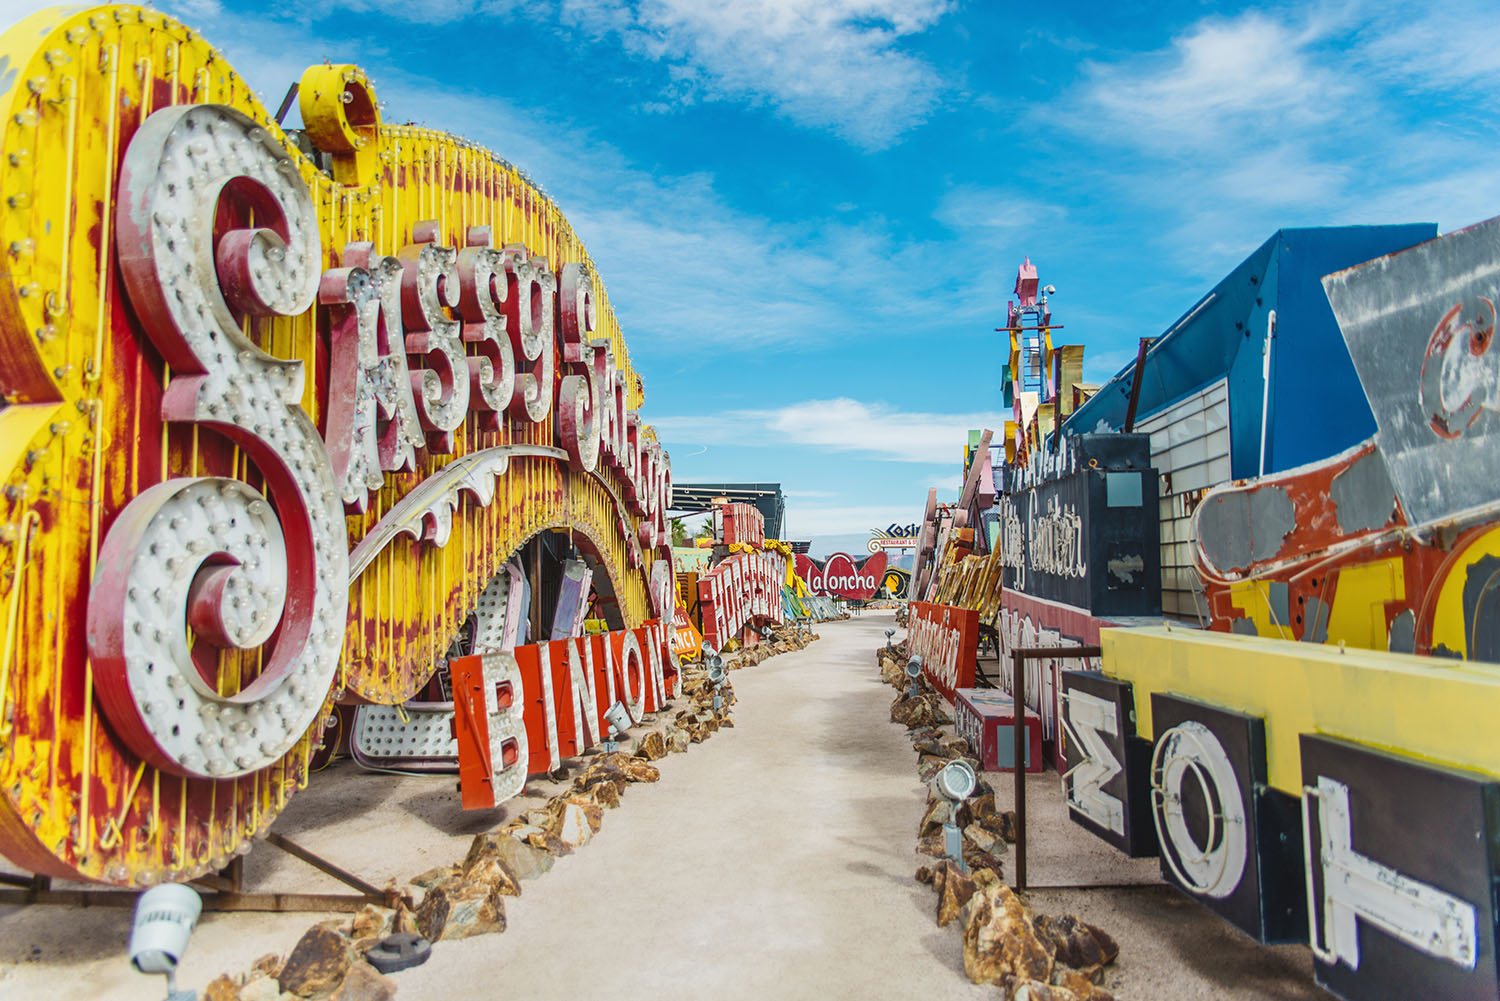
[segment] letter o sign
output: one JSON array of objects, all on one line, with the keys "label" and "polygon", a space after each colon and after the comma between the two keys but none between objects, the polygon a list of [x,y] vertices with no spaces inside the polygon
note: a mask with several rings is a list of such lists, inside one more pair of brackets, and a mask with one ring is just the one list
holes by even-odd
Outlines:
[{"label": "letter o sign", "polygon": [[1248,833],[1241,786],[1229,757],[1216,735],[1206,725],[1190,719],[1168,729],[1158,739],[1152,760],[1151,783],[1153,817],[1160,842],[1162,858],[1184,890],[1220,900],[1234,892],[1244,876],[1248,854]]}]

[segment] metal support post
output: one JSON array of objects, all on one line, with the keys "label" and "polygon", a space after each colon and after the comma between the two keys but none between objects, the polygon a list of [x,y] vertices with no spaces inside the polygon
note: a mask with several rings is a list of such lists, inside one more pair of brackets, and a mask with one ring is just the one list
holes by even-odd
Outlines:
[{"label": "metal support post", "polygon": [[1025,661],[1041,659],[1086,659],[1102,656],[1100,647],[1077,646],[1079,647],[1019,648],[1012,651],[1013,671],[1012,693],[1013,709],[1014,754],[1013,758],[1015,831],[1016,837],[1016,863],[1015,890],[1026,889],[1026,757],[1027,736],[1025,727],[1026,711],[1025,686]]}]

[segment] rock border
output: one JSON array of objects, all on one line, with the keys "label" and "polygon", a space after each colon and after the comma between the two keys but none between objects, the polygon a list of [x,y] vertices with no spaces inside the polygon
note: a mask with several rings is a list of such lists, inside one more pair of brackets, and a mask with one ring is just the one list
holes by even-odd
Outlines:
[{"label": "rock border", "polygon": [[[954,820],[962,832],[962,857],[969,871],[965,872],[945,856],[944,829],[951,807],[929,788],[926,807],[917,828],[917,852],[938,859],[933,865],[918,867],[914,878],[936,890],[935,920],[940,927],[957,922],[962,935],[964,970],[974,984],[995,984],[1011,1001],[1114,1001],[1114,996],[1100,985],[1104,968],[1118,956],[1118,946],[1109,934],[1073,914],[1054,917],[1034,913],[1023,896],[1005,885],[1000,857],[1015,840],[1014,813],[997,809],[993,788],[981,777],[972,796],[957,808]],[[916,753],[918,775],[925,784],[952,760],[966,760],[980,776],[982,767],[965,739],[944,729],[952,724],[941,695],[922,677],[915,696],[907,696],[906,641],[875,650],[882,680],[899,691],[890,708],[890,721],[904,725]]]}]

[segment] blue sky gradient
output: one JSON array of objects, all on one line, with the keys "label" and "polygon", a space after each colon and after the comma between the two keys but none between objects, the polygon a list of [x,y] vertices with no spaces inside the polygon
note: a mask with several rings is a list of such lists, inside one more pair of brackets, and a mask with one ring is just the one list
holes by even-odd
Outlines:
[{"label": "blue sky gradient", "polygon": [[[678,480],[780,480],[788,494],[789,536],[817,538],[816,552],[858,546],[871,528],[918,517],[928,485],[954,495],[965,429],[1002,423],[1000,326],[1018,263],[1029,254],[1054,297],[1059,342],[1087,344],[1087,377],[1104,381],[1133,356],[1136,337],[1159,333],[1218,278],[1280,226],[1436,221],[1445,232],[1500,212],[1496,99],[1500,90],[1500,18],[1493,0],[1454,0],[1436,5],[1369,0],[1249,6],[1207,2],[1079,3],[1056,10],[978,0],[557,0],[406,3],[168,0],[158,6],[204,32],[273,108],[306,65],[325,60],[358,62],[373,76],[387,122],[417,121],[480,142],[521,166],[557,200],[595,257],[647,388],[646,419],[660,428]],[[6,23],[42,5],[0,0]]]}]

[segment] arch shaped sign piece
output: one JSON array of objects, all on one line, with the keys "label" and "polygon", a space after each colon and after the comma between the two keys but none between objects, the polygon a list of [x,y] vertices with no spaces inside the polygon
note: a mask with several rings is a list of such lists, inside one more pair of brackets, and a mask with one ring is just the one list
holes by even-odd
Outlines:
[{"label": "arch shaped sign piece", "polygon": [[[665,516],[671,500],[671,463],[639,411],[644,395],[603,283],[568,220],[538,188],[500,156],[442,131],[384,124],[372,84],[358,66],[329,64],[308,69],[299,88],[311,160],[200,35],[154,9],[121,6],[40,11],[0,36],[0,56],[12,70],[0,84],[11,209],[0,218],[0,240],[19,251],[0,283],[0,511],[0,854],[38,874],[131,886],[198,877],[244,852],[309,778],[309,760],[335,701],[398,705],[419,692],[490,582],[525,541],[547,530],[568,531],[625,630],[655,629],[665,591],[652,570],[671,558]],[[623,696],[638,705],[644,664],[635,646],[623,651]]]}]

